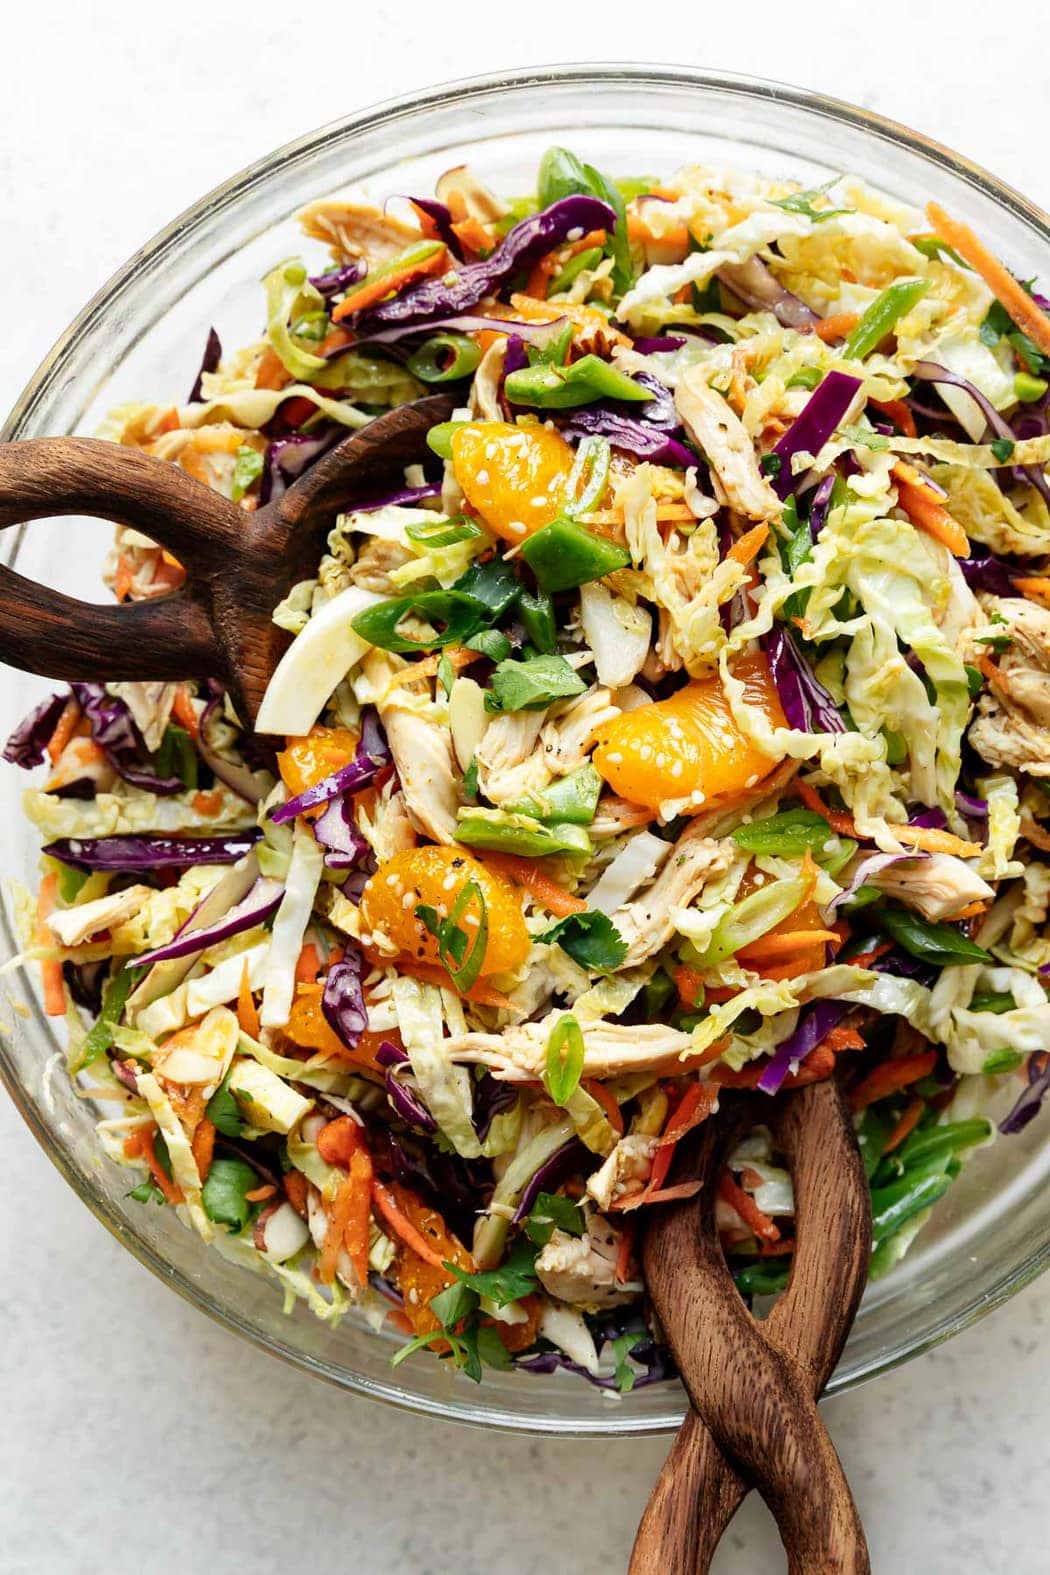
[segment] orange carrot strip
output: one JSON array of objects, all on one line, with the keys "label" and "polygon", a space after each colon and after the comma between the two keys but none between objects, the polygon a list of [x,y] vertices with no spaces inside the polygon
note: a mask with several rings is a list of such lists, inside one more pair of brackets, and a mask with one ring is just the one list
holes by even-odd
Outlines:
[{"label": "orange carrot strip", "polygon": [[968,557],[970,553],[969,538],[915,468],[901,461],[892,466],[892,473],[897,485],[899,503],[913,524],[925,531],[943,544],[957,557]]},{"label": "orange carrot strip", "polygon": [[809,784],[796,778],[794,786],[797,793],[806,807],[813,810],[827,820],[832,829],[839,835],[855,839],[858,835],[852,816],[845,812],[831,810],[824,802],[817,790]]},{"label": "orange carrot strip", "polygon": [[182,1193],[161,1166],[155,1151],[155,1137],[156,1127],[151,1124],[142,1127],[132,1134],[124,1143],[124,1153],[128,1158],[140,1157],[145,1159],[155,1183],[168,1203],[174,1205],[181,1204],[184,1200]]},{"label": "orange carrot strip", "polygon": [[290,375],[272,348],[267,347],[261,355],[256,372],[255,387],[259,389],[279,390],[291,381]]},{"label": "orange carrot strip", "polygon": [[603,1108],[610,1124],[619,1135],[623,1135],[624,1123],[623,1115],[619,1105],[612,1093],[601,1081],[595,1078],[589,1078],[582,1081],[583,1089]]},{"label": "orange carrot strip", "polygon": [[351,1155],[349,1179],[353,1189],[353,1206],[344,1225],[344,1242],[356,1275],[362,1287],[367,1284],[372,1190],[374,1177],[371,1157],[366,1147],[362,1145]]},{"label": "orange carrot strip", "polygon": [[537,866],[535,861],[517,855],[497,853],[484,853],[484,862],[511,881],[524,887],[558,917],[563,917],[585,910],[587,903],[568,892]]},{"label": "orange carrot strip", "polygon": [[240,1028],[249,1037],[257,1040],[260,1035],[261,1027],[249,980],[248,965],[245,961],[242,971],[237,1004],[237,1017]]},{"label": "orange carrot strip", "polygon": [[320,959],[317,947],[313,942],[306,942],[301,950],[295,966],[294,977],[296,984],[311,984],[316,981],[320,968]]},{"label": "orange carrot strip", "polygon": [[619,1211],[630,1211],[642,1206],[663,1203],[692,1197],[701,1190],[702,1185],[701,1181],[691,1181],[652,1191],[646,1190],[612,1202],[611,1209]]},{"label": "orange carrot strip", "polygon": [[495,244],[494,237],[481,221],[470,217],[466,217],[452,224],[452,231],[465,247],[476,253],[488,252]]},{"label": "orange carrot strip", "polygon": [[194,794],[191,802],[195,811],[203,816],[210,816],[218,814],[222,807],[222,794],[217,788],[209,791],[199,791]]},{"label": "orange carrot strip", "polygon": [[824,343],[830,343],[835,340],[846,338],[859,323],[860,317],[858,313],[846,311],[828,316],[814,325],[813,331]]},{"label": "orange carrot strip", "polygon": [[305,1176],[300,1172],[294,1169],[285,1173],[283,1180],[284,1191],[288,1200],[299,1214],[305,1218],[307,1207],[307,1182]]},{"label": "orange carrot strip", "polygon": [[188,692],[183,685],[178,685],[172,707],[172,713],[176,720],[184,729],[193,741],[199,737],[199,722],[197,713],[192,703]]},{"label": "orange carrot strip", "polygon": [[698,973],[684,965],[676,968],[673,976],[678,992],[680,1002],[683,1006],[691,1007],[696,1005],[703,987],[702,979]]},{"label": "orange carrot strip", "polygon": [[629,1266],[633,1251],[636,1234],[636,1228],[633,1222],[628,1222],[624,1227],[621,1233],[617,1255],[615,1270],[615,1279],[617,1284],[626,1284],[629,1278]]},{"label": "orange carrot strip", "polygon": [[903,1143],[905,1139],[914,1129],[923,1114],[925,1107],[924,1101],[917,1098],[911,1102],[899,1119],[891,1132],[883,1149],[883,1154],[891,1152]]},{"label": "orange carrot strip", "polygon": [[926,214],[936,234],[962,256],[984,280],[1019,328],[1033,340],[1046,355],[1050,355],[1050,320],[1013,276],[985,246],[970,227],[954,219],[938,204],[931,201],[926,208]]},{"label": "orange carrot strip", "polygon": [[869,398],[868,405],[893,421],[905,436],[912,438],[917,437],[917,429],[911,410],[903,400],[880,401]]},{"label": "orange carrot strip", "polygon": [[878,1100],[931,1074],[937,1062],[937,1051],[932,1050],[914,1055],[892,1058],[880,1064],[861,1082],[850,1091],[848,1099],[851,1109],[857,1111]]},{"label": "orange carrot strip", "polygon": [[319,1132],[316,1141],[318,1151],[327,1164],[349,1168],[351,1158],[362,1142],[362,1129],[350,1115],[341,1115],[328,1122]]},{"label": "orange carrot strip", "polygon": [[420,279],[445,271],[448,266],[448,253],[446,248],[442,248],[424,260],[378,275],[375,279],[365,281],[347,295],[332,313],[332,321],[337,322],[354,313],[374,304],[388,296],[394,294]]},{"label": "orange carrot strip", "polygon": [[[57,1017],[64,1015],[66,1009],[61,962],[54,958],[40,959],[41,981],[46,1015]],[[38,944],[47,945],[54,944],[54,939],[46,923],[46,918],[55,910],[57,894],[57,874],[53,872],[42,877],[38,895],[36,938]]]},{"label": "orange carrot strip", "polygon": [[275,1185],[271,1184],[265,1184],[245,1193],[245,1199],[249,1202],[263,1202],[275,1196],[277,1189]]},{"label": "orange carrot strip", "polygon": [[46,751],[49,759],[53,765],[62,753],[72,737],[80,715],[80,707],[76,699],[71,697],[64,706],[54,730],[46,746]]},{"label": "orange carrot strip", "polygon": [[1024,595],[1050,606],[1050,577],[1042,576],[1026,576],[1014,579],[1015,586]]},{"label": "orange carrot strip", "polygon": [[780,1232],[774,1221],[758,1207],[752,1196],[739,1186],[729,1171],[724,1170],[718,1185],[718,1196],[735,1210],[758,1240],[771,1242],[779,1240]]},{"label": "orange carrot strip", "polygon": [[392,1194],[378,1179],[373,1179],[372,1194],[378,1211],[397,1236],[418,1256],[435,1268],[443,1269],[443,1261],[421,1234],[400,1210]]},{"label": "orange carrot strip", "polygon": [[409,957],[403,956],[397,959],[397,967],[401,971],[444,989],[449,989],[474,1003],[506,1009],[512,1008],[512,1003],[507,996],[482,980],[478,981],[465,992],[458,989],[448,972],[439,966],[419,963]]},{"label": "orange carrot strip", "polygon": [[206,1180],[211,1167],[216,1135],[216,1128],[209,1118],[203,1117],[195,1130],[191,1144],[192,1153],[202,1182]]},{"label": "orange carrot strip", "polygon": [[357,1187],[354,1177],[350,1173],[340,1186],[327,1210],[327,1228],[318,1266],[319,1279],[325,1284],[331,1284],[334,1280],[340,1251],[344,1246],[344,1238],[347,1227],[358,1205],[356,1195]]},{"label": "orange carrot strip", "polygon": [[988,903],[980,900],[970,903],[951,916],[953,922],[978,917],[987,911]]},{"label": "orange carrot strip", "polygon": [[767,540],[769,533],[769,524],[763,523],[754,527],[737,540],[726,553],[726,558],[746,566],[755,559]]},{"label": "orange carrot strip", "polygon": [[981,851],[981,845],[961,838],[949,832],[935,828],[893,824],[891,828],[895,837],[902,843],[929,852],[949,853],[964,858],[977,857]]},{"label": "orange carrot strip", "polygon": [[865,1042],[862,1036],[854,1029],[839,1025],[831,1029],[820,1043],[825,1048],[835,1053],[851,1049],[865,1049]]},{"label": "orange carrot strip", "polygon": [[664,1128],[657,1145],[658,1150],[674,1145],[688,1132],[708,1119],[718,1101],[718,1087],[708,1082],[691,1084]]},{"label": "orange carrot strip", "polygon": [[835,931],[820,928],[779,933],[770,932],[738,950],[737,956],[742,959],[787,956],[805,947],[838,940]]}]

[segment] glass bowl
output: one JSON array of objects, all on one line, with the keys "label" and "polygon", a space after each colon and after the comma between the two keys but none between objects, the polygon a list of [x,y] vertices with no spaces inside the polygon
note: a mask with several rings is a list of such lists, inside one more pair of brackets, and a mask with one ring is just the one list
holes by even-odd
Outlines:
[{"label": "glass bowl", "polygon": [[[986,172],[900,126],[839,102],[778,85],[676,67],[582,65],[473,80],[381,106],[304,138],[248,169],[205,198],[144,247],[83,310],[32,378],[1,434],[6,440],[95,430],[107,409],[125,400],[185,398],[210,324],[230,348],[257,338],[263,314],[259,278],[275,262],[303,247],[293,216],[303,204],[355,182],[378,196],[429,192],[443,169],[468,160],[500,191],[529,189],[539,157],[551,143],[565,143],[610,173],[666,174],[688,159],[753,169],[815,185],[845,170],[919,206],[932,197],[967,218],[1019,276],[1048,275],[1050,220]],[[71,1092],[51,1025],[42,1014],[32,981],[17,973],[0,978],[0,1068],[13,1098],[46,1152],[98,1219],[144,1264],[200,1309],[268,1351],[350,1390],[411,1409],[522,1432],[619,1436],[673,1429],[680,1421],[684,1401],[677,1385],[655,1385],[618,1401],[567,1375],[488,1374],[480,1387],[422,1354],[392,1371],[392,1342],[349,1319],[334,1331],[301,1308],[285,1317],[279,1287],[210,1251],[169,1212],[126,1201],[127,1174],[102,1157],[93,1130],[93,1108]],[[830,1389],[843,1389],[903,1361],[962,1328],[1034,1277],[1050,1255],[1050,1111],[1023,1133],[975,1155],[902,1265],[869,1290]],[[66,518],[10,533],[8,560],[28,575],[83,597],[102,599],[99,569],[109,528]],[[31,884],[38,841],[19,809],[22,781],[13,767],[0,773],[0,870]],[[1,737],[45,690],[44,681],[8,671],[0,702]],[[17,949],[12,919],[4,915],[7,954]]]}]

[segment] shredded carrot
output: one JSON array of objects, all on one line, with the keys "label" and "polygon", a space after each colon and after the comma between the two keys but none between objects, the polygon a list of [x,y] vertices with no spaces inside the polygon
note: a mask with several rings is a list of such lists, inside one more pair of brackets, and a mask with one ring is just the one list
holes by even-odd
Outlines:
[{"label": "shredded carrot", "polygon": [[1050,606],[1050,577],[1042,576],[1025,576],[1016,578],[1014,582],[1015,587],[1024,595]]},{"label": "shredded carrot", "polygon": [[882,1063],[849,1092],[848,1100],[852,1110],[857,1111],[931,1074],[936,1066],[938,1052],[931,1050],[914,1055],[892,1058]]},{"label": "shredded carrot", "polygon": [[133,562],[129,553],[123,550],[118,554],[114,580],[114,593],[118,602],[122,602],[126,600],[129,594],[133,578]]},{"label": "shredded carrot", "polygon": [[246,1201],[253,1203],[266,1201],[276,1195],[277,1189],[273,1184],[265,1184],[245,1193],[244,1194]]},{"label": "shredded carrot", "polygon": [[399,684],[409,683],[434,676],[437,672],[442,657],[446,657],[455,671],[458,672],[481,659],[483,652],[456,647],[447,647],[443,653],[435,653],[398,671],[391,680],[387,688],[392,688]]},{"label": "shredded carrot", "polygon": [[917,429],[911,410],[903,400],[880,401],[869,398],[868,405],[894,422],[905,436],[912,438],[917,437]]},{"label": "shredded carrot", "polygon": [[397,1236],[418,1256],[433,1267],[443,1269],[443,1261],[412,1223],[400,1210],[393,1195],[378,1179],[374,1179],[372,1185],[373,1198],[378,1211]]},{"label": "shredded carrot", "polygon": [[689,244],[689,230],[684,223],[673,226],[664,233],[657,236],[646,222],[644,215],[633,208],[627,215],[627,226],[628,238],[633,242],[644,244],[648,241],[655,241],[669,249],[673,247],[685,252]]},{"label": "shredded carrot", "polygon": [[294,1169],[285,1173],[283,1177],[284,1190],[289,1202],[301,1216],[305,1218],[307,1209],[307,1182],[305,1176],[300,1172]]},{"label": "shredded carrot", "polygon": [[260,1035],[261,1027],[250,984],[248,963],[244,962],[242,969],[237,1005],[237,1017],[240,1028],[249,1037],[258,1041]]},{"label": "shredded carrot", "polygon": [[319,1279],[325,1284],[330,1284],[334,1281],[339,1255],[345,1244],[344,1239],[350,1221],[359,1207],[358,1186],[352,1174],[348,1174],[340,1186],[327,1210],[327,1227],[318,1268]]},{"label": "shredded carrot", "polygon": [[349,347],[353,342],[353,335],[347,330],[339,326],[329,331],[318,347],[317,353],[326,358],[331,356],[337,351]]},{"label": "shredded carrot", "polygon": [[368,1283],[371,1206],[374,1175],[371,1157],[366,1147],[362,1145],[351,1155],[349,1180],[353,1188],[354,1203],[344,1226],[344,1242],[356,1275],[362,1287]]},{"label": "shredded carrot", "polygon": [[196,1127],[191,1144],[192,1153],[202,1182],[206,1180],[211,1167],[216,1135],[216,1128],[209,1118],[203,1117]]},{"label": "shredded carrot", "polygon": [[[56,1017],[64,1016],[66,1008],[61,963],[57,958],[42,958],[40,962],[41,980],[46,1015]],[[36,938],[38,945],[54,945],[54,939],[46,923],[47,918],[55,910],[57,895],[57,874],[53,872],[42,877],[38,895]]]},{"label": "shredded carrot", "polygon": [[812,331],[825,343],[846,338],[859,323],[860,317],[858,313],[846,311],[828,316],[815,324]]},{"label": "shredded carrot", "polygon": [[513,1004],[507,996],[482,980],[478,980],[465,992],[458,989],[448,972],[440,966],[420,963],[409,957],[403,956],[397,960],[397,969],[443,989],[448,989],[475,1003],[505,1009],[512,1009]]},{"label": "shredded carrot", "polygon": [[316,1141],[318,1151],[327,1164],[348,1167],[354,1152],[360,1147],[363,1140],[362,1128],[350,1115],[341,1115],[329,1121],[319,1132]]},{"label": "shredded carrot", "polygon": [[495,239],[485,225],[478,219],[467,216],[453,223],[452,230],[457,239],[468,249],[477,254],[488,252],[495,245]]},{"label": "shredded carrot", "polygon": [[176,1205],[181,1204],[184,1200],[182,1192],[167,1174],[161,1165],[155,1151],[155,1138],[156,1128],[152,1123],[141,1127],[126,1139],[124,1145],[125,1156],[131,1158],[141,1157],[146,1161],[153,1180],[169,1204]]},{"label": "shredded carrot", "polygon": [[696,972],[683,965],[676,968],[673,975],[680,1002],[683,1006],[692,1007],[696,1005],[703,989],[703,983],[700,975]]},{"label": "shredded carrot", "polygon": [[889,954],[894,948],[894,942],[886,941],[878,944],[861,954],[857,955],[851,959],[851,965],[858,967],[870,968],[873,963],[881,957]]},{"label": "shredded carrot", "polygon": [[65,704],[46,747],[46,752],[51,763],[55,763],[66,747],[73,735],[80,717],[80,707],[75,698],[71,697]]},{"label": "shredded carrot", "polygon": [[584,1079],[581,1087],[603,1108],[610,1124],[620,1136],[624,1131],[624,1119],[619,1104],[610,1090],[599,1079]]},{"label": "shredded carrot", "polygon": [[615,1270],[615,1279],[618,1284],[626,1284],[629,1278],[629,1267],[634,1248],[636,1229],[634,1222],[627,1222],[621,1232],[617,1255]]},{"label": "shredded carrot", "polygon": [[320,959],[317,946],[312,942],[306,942],[301,949],[294,971],[294,979],[296,984],[311,984],[316,981],[320,970]]},{"label": "shredded carrot", "polygon": [[746,566],[756,558],[767,540],[769,533],[768,523],[761,523],[745,533],[731,546],[726,554],[726,558]]},{"label": "shredded carrot", "polygon": [[172,707],[172,713],[176,720],[184,729],[192,740],[196,741],[199,735],[199,720],[188,691],[183,685],[179,685],[176,690],[175,696]]},{"label": "shredded carrot", "polygon": [[563,917],[586,910],[587,903],[569,893],[542,870],[534,860],[511,854],[484,853],[484,863],[515,883],[525,887],[532,895],[558,917]]},{"label": "shredded carrot", "polygon": [[970,903],[951,916],[953,922],[975,918],[985,914],[988,906],[987,902],[978,900]]},{"label": "shredded carrot", "polygon": [[724,1170],[718,1185],[718,1196],[735,1210],[758,1240],[771,1242],[779,1240],[780,1232],[773,1220],[758,1207],[752,1196],[739,1186],[729,1171]]},{"label": "shredded carrot", "polygon": [[218,814],[222,807],[222,794],[217,788],[209,791],[199,791],[194,794],[191,802],[195,811],[202,816],[213,816]]},{"label": "shredded carrot", "polygon": [[290,374],[272,348],[267,347],[261,355],[256,372],[255,387],[259,389],[278,390],[284,387],[291,381]]},{"label": "shredded carrot", "polygon": [[892,1130],[883,1149],[883,1155],[891,1152],[903,1143],[909,1134],[914,1130],[924,1111],[925,1105],[921,1099],[916,1098],[909,1105],[903,1113]]},{"label": "shredded carrot", "polygon": [[777,933],[770,932],[738,950],[737,955],[741,960],[783,956],[787,956],[804,948],[837,940],[838,936],[831,930],[820,928]]},{"label": "shredded carrot", "polygon": [[830,810],[816,789],[801,779],[795,779],[795,789],[805,806],[816,812],[826,819],[831,827],[837,834],[854,839],[858,836],[855,824],[851,816],[846,812]]},{"label": "shredded carrot", "polygon": [[1044,354],[1050,355],[1050,320],[1016,279],[987,248],[970,227],[951,217],[938,203],[932,201],[927,204],[926,214],[937,236],[957,251],[983,279],[1020,329],[1031,338]]},{"label": "shredded carrot", "polygon": [[611,1209],[618,1211],[630,1211],[639,1207],[686,1199],[696,1195],[701,1189],[702,1185],[701,1181],[691,1181],[652,1191],[647,1189],[612,1202]]},{"label": "shredded carrot", "polygon": [[333,322],[338,322],[356,312],[373,305],[388,296],[394,294],[420,279],[444,272],[448,268],[449,260],[447,249],[443,247],[425,259],[378,275],[373,280],[366,279],[356,288],[349,292],[331,314]]},{"label": "shredded carrot", "polygon": [[658,1150],[675,1144],[688,1132],[708,1119],[718,1102],[718,1087],[708,1082],[693,1082],[688,1088],[673,1113],[669,1118],[658,1141]]},{"label": "shredded carrot", "polygon": [[[978,856],[981,851],[980,845],[940,829],[893,823],[891,827],[894,836],[901,844],[918,848],[924,851],[946,853],[965,858]],[[859,840],[864,840],[850,815],[845,812],[831,810],[813,786],[796,778],[795,790],[806,806],[823,816],[837,834]]]},{"label": "shredded carrot", "polygon": [[839,1025],[830,1029],[821,1042],[821,1046],[837,1054],[845,1050],[865,1048],[865,1041],[858,1031],[852,1028]]},{"label": "shredded carrot", "polygon": [[899,503],[913,524],[922,529],[944,545],[956,557],[968,557],[970,553],[969,538],[945,507],[942,501],[915,468],[899,460],[891,468],[897,486]]}]

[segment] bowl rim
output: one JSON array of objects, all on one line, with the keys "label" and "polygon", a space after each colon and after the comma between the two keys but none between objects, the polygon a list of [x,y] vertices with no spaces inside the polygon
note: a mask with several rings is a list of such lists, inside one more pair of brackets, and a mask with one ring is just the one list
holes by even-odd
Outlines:
[{"label": "bowl rim", "polygon": [[[525,67],[462,78],[376,102],[292,140],[247,165],[194,202],[148,240],[102,284],[49,349],[19,395],[0,430],[0,443],[15,440],[49,387],[70,346],[95,323],[146,262],[162,262],[166,253],[191,241],[197,228],[236,204],[241,195],[278,170],[306,160],[333,141],[396,124],[398,119],[452,104],[464,106],[495,91],[520,92],[556,84],[593,88],[620,83],[731,91],[743,97],[805,110],[916,154],[954,175],[1039,233],[1050,245],[1050,216],[1020,192],[971,159],[893,119],[819,92],[745,74],[675,64],[614,62]],[[412,1413],[527,1435],[592,1438],[644,1436],[670,1432],[678,1427],[685,1407],[677,1403],[662,1417],[632,1418],[626,1408],[593,1420],[530,1416],[504,1408],[478,1407],[458,1396],[431,1397],[318,1361],[305,1352],[258,1329],[201,1290],[135,1234],[82,1181],[8,1067],[0,1045],[0,1077],[25,1123],[47,1156],[95,1218],[146,1268],[198,1311],[265,1352],[342,1389]],[[872,1360],[842,1384],[831,1380],[825,1393],[836,1393],[898,1367],[972,1325],[1050,1267],[1050,1231],[1047,1238],[958,1314],[946,1315],[915,1340]],[[13,948],[15,940],[5,911],[2,925]],[[33,1015],[44,1025],[38,1002],[31,997]],[[12,533],[16,552],[24,526]]]}]

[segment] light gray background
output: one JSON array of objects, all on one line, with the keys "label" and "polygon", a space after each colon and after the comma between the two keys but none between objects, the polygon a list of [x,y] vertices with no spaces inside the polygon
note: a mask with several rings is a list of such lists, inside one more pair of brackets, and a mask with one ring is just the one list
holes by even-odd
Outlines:
[{"label": "light gray background", "polygon": [[[580,1575],[624,1569],[634,1526],[666,1447],[662,1439],[620,1444],[540,1443],[446,1427],[354,1401],[245,1347],[181,1303],[130,1259],[74,1199],[0,1096],[0,1571],[172,1575],[340,1568],[384,1575]],[[371,3],[49,4],[34,0],[6,9],[0,125],[0,248],[4,285],[0,404],[5,410],[67,320],[144,238],[230,173],[288,139],[386,96],[503,65],[614,58],[687,61],[788,80],[872,107],[958,147],[1050,207],[1045,108],[1050,81],[1044,9],[1028,0],[994,9],[975,0],[816,4],[814,0],[751,0],[746,6],[597,4]],[[1044,1281],[944,1348],[826,1408],[869,1531],[875,1570],[943,1575],[1030,1575],[1050,1569],[1050,1469],[1046,1437],[1050,1282]],[[747,1505],[719,1559],[718,1575],[761,1575],[782,1569],[775,1533],[761,1505]]]}]

